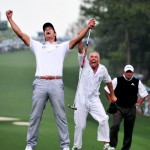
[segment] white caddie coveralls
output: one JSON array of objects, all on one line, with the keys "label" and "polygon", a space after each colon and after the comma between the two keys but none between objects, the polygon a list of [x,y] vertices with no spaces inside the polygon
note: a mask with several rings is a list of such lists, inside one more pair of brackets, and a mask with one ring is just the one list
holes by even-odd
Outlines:
[{"label": "white caddie coveralls", "polygon": [[[86,121],[88,113],[90,113],[94,119],[98,121],[99,123],[99,125],[97,133],[97,137],[98,141],[104,141],[109,142],[109,133],[108,116],[107,116],[103,106],[99,97],[100,93],[99,92],[100,85],[103,80],[106,84],[107,83],[111,82],[111,78],[105,66],[101,64],[100,63],[97,71],[94,75],[94,73],[91,67],[87,58],[86,57],[85,64],[82,70],[80,70],[79,81],[75,99],[75,104],[77,108],[74,113],[75,128],[74,139],[74,146],[78,148],[79,150],[82,146],[82,137],[84,129],[86,126]],[[78,54],[79,63],[82,64],[83,54]]]}]

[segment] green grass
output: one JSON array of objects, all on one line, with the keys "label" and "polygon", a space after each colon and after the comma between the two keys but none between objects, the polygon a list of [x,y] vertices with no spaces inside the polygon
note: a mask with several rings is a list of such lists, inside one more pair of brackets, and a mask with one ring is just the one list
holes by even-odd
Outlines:
[{"label": "green grass", "polygon": [[[32,86],[32,82],[34,78],[35,68],[35,59],[33,53],[29,51],[19,51],[21,52],[8,53],[0,55],[0,116],[20,118],[21,121],[28,121],[30,113],[31,107]],[[77,53],[75,49],[74,51],[68,54],[65,61],[64,66],[64,74],[63,78],[65,87],[65,98],[66,110],[69,128],[70,137],[72,146],[73,142],[74,126],[73,115],[73,111],[66,106],[73,103],[75,93],[77,85],[78,77],[78,70]],[[49,102],[47,105],[43,115],[43,118],[41,122],[39,134],[38,143],[36,150],[49,150],[47,149],[55,150],[59,150],[59,144],[56,123],[54,118],[52,109]],[[12,121],[0,121],[0,149],[5,150],[19,150],[24,149],[26,144],[26,140],[27,126],[17,126],[12,124]],[[149,138],[150,140],[150,118],[141,116],[137,116],[133,137],[133,141],[132,145],[131,150],[145,150],[150,149]],[[97,130],[98,124],[89,116],[87,120],[87,127],[83,136],[83,150],[95,150],[102,149],[103,143],[101,142],[97,142]],[[123,131],[121,126],[121,130],[119,133],[119,141],[117,150],[120,150],[123,138]],[[103,87],[101,89],[101,97],[102,101],[106,108],[108,107],[108,103],[103,93]],[[111,123],[111,115],[110,117],[110,125]],[[102,87],[105,85],[102,83]]]}]

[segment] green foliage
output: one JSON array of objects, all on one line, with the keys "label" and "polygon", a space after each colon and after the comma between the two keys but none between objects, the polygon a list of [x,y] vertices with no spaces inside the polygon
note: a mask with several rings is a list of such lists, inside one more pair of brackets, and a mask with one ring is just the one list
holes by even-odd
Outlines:
[{"label": "green foliage", "polygon": [[150,87],[150,78],[147,82],[147,86]]},{"label": "green foliage", "polygon": [[0,30],[3,31],[8,29],[7,21],[1,21],[0,19]]},{"label": "green foliage", "polygon": [[[114,0],[116,1],[110,0],[82,0],[83,2],[81,6],[81,15],[88,17],[94,17],[98,23],[96,27],[93,31],[95,31],[95,36],[99,39],[95,49],[103,49],[105,53],[104,52],[104,56],[110,60],[112,67],[113,72],[117,71],[118,67],[122,68],[122,64],[124,65],[129,63],[135,66],[136,72],[141,73],[145,73],[147,79],[150,75],[150,68],[148,62],[150,60],[150,56],[146,54],[149,53],[150,41],[150,0]],[[120,59],[121,65],[114,68],[114,66],[119,64],[116,63],[116,59]],[[122,53],[122,57],[118,57],[118,55],[114,56],[114,53],[118,53]]]}]

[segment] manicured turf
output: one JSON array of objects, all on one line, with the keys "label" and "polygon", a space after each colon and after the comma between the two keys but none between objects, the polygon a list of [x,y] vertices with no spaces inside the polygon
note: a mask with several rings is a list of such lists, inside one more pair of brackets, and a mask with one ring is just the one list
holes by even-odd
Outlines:
[{"label": "manicured turf", "polygon": [[[20,118],[20,121],[28,121],[30,113],[31,107],[32,86],[32,82],[34,78],[35,68],[35,58],[32,52],[28,51],[21,51],[12,53],[0,54],[0,116],[9,117],[13,117]],[[65,87],[65,100],[67,117],[69,126],[69,130],[71,142],[71,146],[72,148],[74,130],[73,111],[67,107],[68,103],[72,104],[73,102],[78,79],[78,71],[77,54],[76,49],[67,56],[65,61],[64,70],[64,74],[63,78]],[[59,146],[57,130],[56,123],[53,114],[52,108],[48,102],[45,110],[43,116],[40,127],[38,143],[36,150],[60,150]],[[26,138],[27,126],[17,126],[12,124],[12,121],[0,121],[0,150],[24,150],[26,143]],[[150,137],[150,118],[137,115],[133,138],[133,142],[131,150],[146,150],[150,149],[150,145],[149,141]],[[84,134],[83,139],[83,150],[98,150],[102,149],[103,143],[97,142],[97,132],[96,134],[98,124],[89,116],[87,122],[87,127]],[[117,150],[120,150],[123,138],[122,126],[119,135],[119,141]],[[101,89],[101,97],[102,101],[106,108],[108,107],[108,103],[103,93],[103,89]],[[110,124],[111,122],[111,116],[110,118]]]}]

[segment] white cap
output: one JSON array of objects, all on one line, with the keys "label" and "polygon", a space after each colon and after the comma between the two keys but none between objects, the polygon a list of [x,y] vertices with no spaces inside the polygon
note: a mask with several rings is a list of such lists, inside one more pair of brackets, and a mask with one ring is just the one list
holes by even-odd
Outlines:
[{"label": "white cap", "polygon": [[124,72],[129,71],[127,70],[134,72],[134,69],[132,65],[126,65],[124,68]]}]

